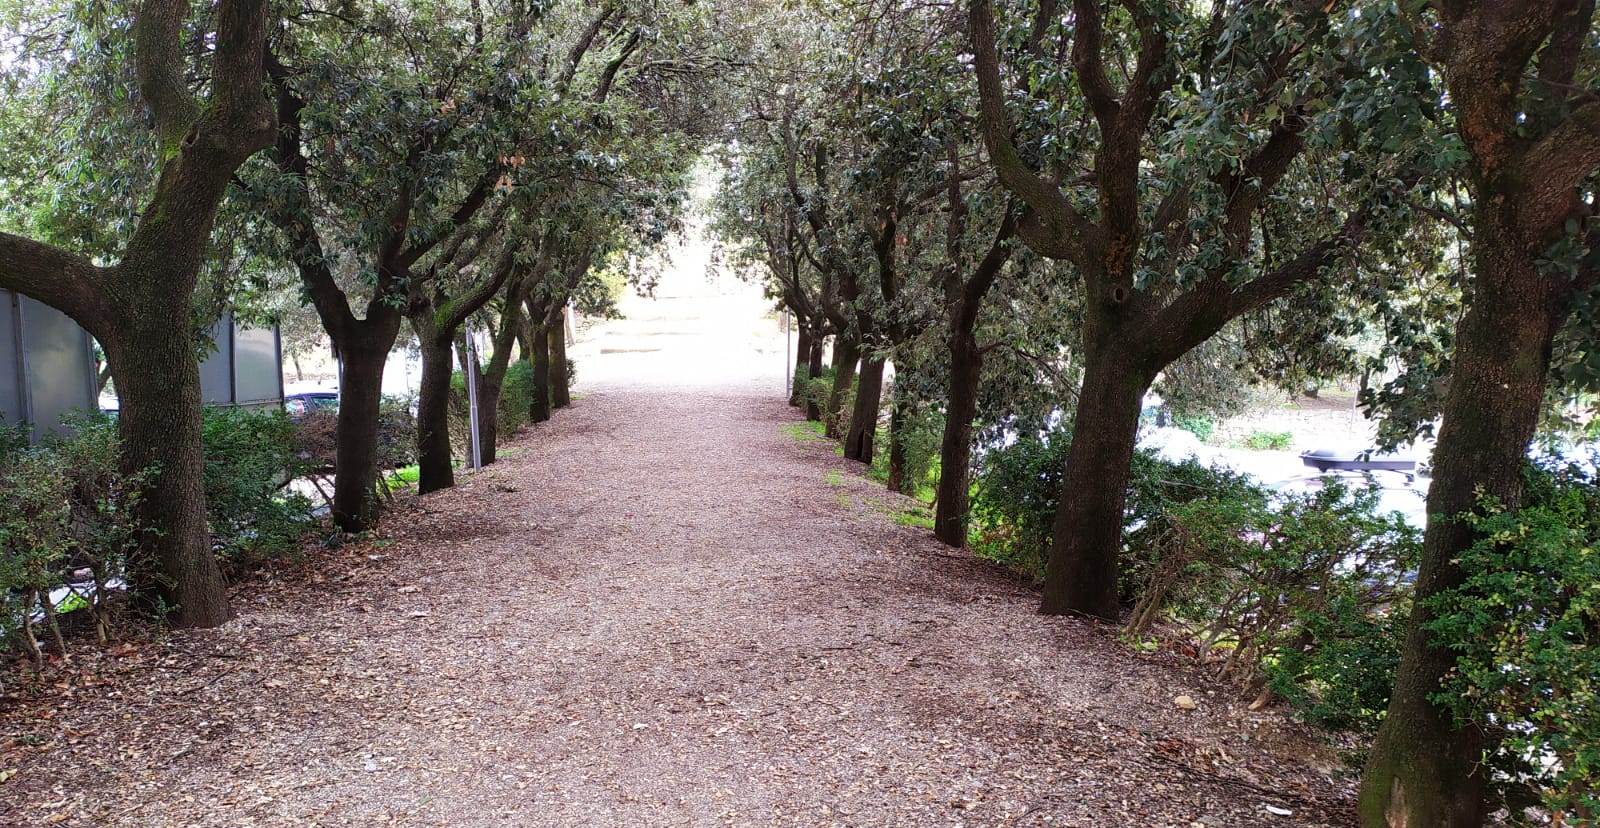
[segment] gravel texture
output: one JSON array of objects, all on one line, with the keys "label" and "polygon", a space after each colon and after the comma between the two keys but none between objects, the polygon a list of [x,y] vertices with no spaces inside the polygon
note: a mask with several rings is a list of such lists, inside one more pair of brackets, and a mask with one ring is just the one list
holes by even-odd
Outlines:
[{"label": "gravel texture", "polygon": [[[407,502],[379,538],[329,552],[240,588],[241,617],[223,628],[79,658],[53,693],[7,714],[1,767],[17,773],[0,786],[0,824],[183,826],[311,825],[916,825],[1227,826],[1348,824],[1348,783],[1329,779],[1337,763],[1274,712],[1253,713],[1164,657],[1134,655],[1103,627],[1036,615],[1029,586],[890,518],[904,504],[853,473],[828,444],[785,433],[794,410],[750,388],[685,392],[613,389],[598,392],[516,441],[504,462],[453,491]],[[1172,704],[1179,693],[1200,700],[1192,713]]]}]

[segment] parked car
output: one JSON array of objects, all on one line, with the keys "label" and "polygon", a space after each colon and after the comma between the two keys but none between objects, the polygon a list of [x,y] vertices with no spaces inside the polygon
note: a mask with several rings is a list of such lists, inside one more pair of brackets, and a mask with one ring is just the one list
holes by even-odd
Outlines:
[{"label": "parked car", "polygon": [[332,413],[336,413],[339,407],[339,396],[337,392],[331,391],[319,391],[292,394],[285,397],[284,402],[285,411],[292,420],[300,420],[312,412],[325,411]]}]

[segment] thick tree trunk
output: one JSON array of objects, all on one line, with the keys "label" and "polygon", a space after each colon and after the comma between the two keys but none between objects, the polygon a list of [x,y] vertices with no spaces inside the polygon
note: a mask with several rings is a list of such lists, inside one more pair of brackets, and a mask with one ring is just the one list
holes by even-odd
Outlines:
[{"label": "thick tree trunk", "polygon": [[1431,619],[1424,600],[1461,583],[1464,574],[1451,562],[1477,539],[1469,526],[1454,517],[1475,508],[1480,490],[1515,509],[1522,499],[1522,472],[1542,408],[1553,337],[1566,313],[1550,296],[1524,244],[1504,228],[1493,203],[1481,203],[1474,238],[1475,281],[1468,309],[1458,324],[1441,429],[1432,457],[1434,472],[1427,503],[1428,520],[1413,609],[1388,712],[1368,759],[1361,787],[1360,812],[1363,825],[1390,828],[1475,828],[1484,824],[1486,772],[1480,761],[1485,738],[1479,727],[1458,727],[1450,713],[1429,702],[1456,661],[1452,651],[1433,644],[1424,628]]},{"label": "thick tree trunk", "polygon": [[946,419],[941,443],[939,479],[935,499],[935,536],[948,545],[960,547],[966,543],[968,534],[970,473],[973,423],[976,416],[977,399],[981,377],[982,356],[971,330],[955,332],[949,343],[950,374]]},{"label": "thick tree trunk", "polygon": [[374,497],[378,474],[378,427],[382,394],[382,378],[391,336],[383,345],[363,340],[378,339],[382,337],[351,337],[341,348],[340,404],[336,426],[336,473],[332,513],[336,524],[347,533],[368,530],[376,521],[378,505]]},{"label": "thick tree trunk", "polygon": [[118,421],[123,447],[123,468],[129,474],[154,469],[140,506],[140,519],[151,530],[143,536],[132,563],[136,585],[152,584],[174,623],[186,627],[216,627],[232,617],[224,581],[210,543],[203,479],[202,402],[198,364],[191,341],[180,333],[189,329],[188,303],[155,303],[143,310],[126,314],[125,335],[102,342],[114,374],[120,408]]},{"label": "thick tree trunk", "polygon": [[833,357],[834,378],[827,403],[827,410],[823,412],[826,437],[840,439],[843,435],[842,425],[847,425],[842,420],[840,411],[845,391],[855,384],[857,367],[860,357],[860,347],[858,342],[841,334],[836,339]]},{"label": "thick tree trunk", "polygon": [[566,353],[566,335],[563,315],[564,311],[558,310],[555,314],[554,319],[547,327],[550,368],[550,388],[551,406],[554,410],[571,406],[569,371]]},{"label": "thick tree trunk", "polygon": [[487,377],[481,377],[479,385],[479,415],[478,419],[480,460],[483,465],[487,466],[495,462],[497,453],[498,412],[503,384],[500,380],[491,382]]},{"label": "thick tree trunk", "polygon": [[1143,397],[1154,375],[1136,366],[1113,346],[1101,346],[1088,359],[1073,422],[1073,432],[1053,532],[1052,546],[1046,568],[1041,612],[1048,614],[1079,614],[1114,622],[1119,615],[1118,566],[1125,504]]},{"label": "thick tree trunk", "polygon": [[803,391],[803,380],[808,374],[810,354],[812,348],[813,336],[809,326],[802,324],[798,326],[796,342],[795,361],[792,374],[789,401],[790,406],[798,407],[802,405],[804,396]]},{"label": "thick tree trunk", "polygon": [[454,486],[453,460],[449,429],[449,401],[453,368],[451,356],[452,348],[448,340],[441,343],[434,335],[419,335],[422,362],[422,372],[417,411],[417,440],[419,471],[419,493],[425,494]]},{"label": "thick tree trunk", "polygon": [[911,400],[901,381],[903,374],[897,372],[891,387],[891,412],[889,430],[889,463],[887,479],[887,487],[892,491],[908,495],[915,495],[916,481],[910,480],[907,469],[908,455],[905,430],[909,427]]},{"label": "thick tree trunk", "polygon": [[[808,376],[813,378],[821,376],[823,369],[824,336],[814,336],[810,343],[807,366]],[[819,421],[822,417],[821,407],[811,395],[805,395],[806,418],[810,421]]]},{"label": "thick tree trunk", "polygon": [[870,465],[874,456],[874,442],[881,404],[885,361],[881,356],[869,355],[862,359],[858,379],[853,409],[844,443],[845,457]]},{"label": "thick tree trunk", "polygon": [[551,374],[550,356],[548,348],[549,338],[546,327],[534,325],[529,339],[532,350],[533,374],[533,388],[529,414],[531,422],[538,423],[549,421],[551,414],[550,400]]}]

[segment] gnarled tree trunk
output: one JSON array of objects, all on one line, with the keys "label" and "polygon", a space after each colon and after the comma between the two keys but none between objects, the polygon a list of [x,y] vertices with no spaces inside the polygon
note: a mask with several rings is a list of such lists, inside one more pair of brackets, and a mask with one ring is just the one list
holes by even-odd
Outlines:
[{"label": "gnarled tree trunk", "polygon": [[336,424],[336,473],[332,511],[335,522],[342,530],[349,532],[365,531],[375,523],[377,516],[376,486],[379,472],[378,431],[382,394],[383,371],[394,336],[382,337],[382,331],[364,330],[363,335],[349,336],[340,348],[340,404]]},{"label": "gnarled tree trunk", "polygon": [[529,336],[533,369],[533,388],[529,414],[531,422],[540,423],[548,421],[551,415],[551,367],[549,351],[549,335],[545,325],[533,325]]},{"label": "gnarled tree trunk", "polygon": [[122,469],[129,474],[154,469],[139,506],[141,524],[147,528],[131,561],[135,585],[152,587],[179,626],[204,627],[223,623],[232,616],[223,579],[211,546],[203,482],[202,405],[199,371],[192,342],[181,333],[191,328],[188,303],[153,301],[141,309],[128,309],[122,334],[101,340],[116,380],[120,406],[118,424],[123,447]]},{"label": "gnarled tree trunk", "polygon": [[861,360],[853,409],[844,442],[844,456],[869,465],[873,461],[876,431],[882,400],[883,378],[886,361],[880,356],[869,354]]},{"label": "gnarled tree trunk", "polygon": [[1124,513],[1143,397],[1154,377],[1111,342],[1090,352],[1072,426],[1072,437],[1054,525],[1052,547],[1046,568],[1040,612],[1051,614],[1080,614],[1111,621],[1118,619],[1118,566]]},{"label": "gnarled tree trunk", "polygon": [[966,543],[968,533],[970,476],[973,423],[976,416],[982,357],[972,330],[955,330],[948,343],[950,370],[946,418],[941,441],[939,478],[935,498],[935,536],[948,545],[959,547]]},{"label": "gnarled tree trunk", "polygon": [[417,438],[419,473],[418,493],[425,494],[454,486],[453,455],[449,430],[449,402],[453,369],[451,356],[452,348],[448,340],[440,342],[437,333],[419,331],[422,370],[417,409]]},{"label": "gnarled tree trunk", "polygon": [[[823,369],[824,346],[825,336],[814,336],[810,343],[808,354],[807,370],[809,378],[821,377]],[[806,393],[802,387],[801,391],[804,399],[806,417],[808,421],[819,421],[822,417],[821,407],[812,395]]]},{"label": "gnarled tree trunk", "polygon": [[827,403],[827,409],[823,414],[825,425],[825,433],[829,438],[838,439],[844,435],[841,425],[845,425],[840,416],[844,393],[855,384],[857,368],[860,357],[860,346],[857,341],[842,334],[836,338],[833,359],[834,377]]},{"label": "gnarled tree trunk", "polygon": [[809,325],[802,323],[798,325],[796,341],[795,361],[792,374],[789,401],[789,405],[795,407],[801,406],[804,398],[803,389],[804,378],[808,375],[813,336]]},{"label": "gnarled tree trunk", "polygon": [[550,395],[552,410],[571,406],[570,375],[566,352],[567,341],[564,320],[564,308],[557,308],[553,313],[553,317],[547,326],[548,343],[550,367]]}]

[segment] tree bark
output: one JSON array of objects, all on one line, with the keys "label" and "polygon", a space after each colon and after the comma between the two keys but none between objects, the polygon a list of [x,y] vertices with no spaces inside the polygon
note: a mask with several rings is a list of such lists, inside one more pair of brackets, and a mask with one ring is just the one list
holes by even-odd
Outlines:
[{"label": "tree bark", "polygon": [[915,495],[916,481],[909,479],[907,467],[908,457],[905,432],[909,425],[911,402],[901,380],[903,376],[897,368],[897,373],[891,387],[891,412],[889,428],[889,460],[887,486],[891,491],[907,495]]},{"label": "tree bark", "polygon": [[1154,376],[1110,343],[1090,352],[1072,426],[1073,435],[1054,524],[1052,546],[1046,568],[1040,612],[1047,614],[1078,614],[1109,621],[1118,619],[1118,564],[1124,513],[1142,401]]},{"label": "tree bark", "polygon": [[533,376],[532,399],[529,412],[530,420],[535,423],[542,423],[548,421],[551,415],[551,369],[548,332],[545,325],[534,325],[529,338],[532,350]]},{"label": "tree bark", "polygon": [[840,425],[844,425],[840,416],[843,398],[846,390],[852,387],[856,379],[857,365],[860,359],[860,346],[857,341],[841,334],[836,339],[833,357],[834,378],[827,403],[827,410],[823,412],[826,436],[833,439],[840,439],[843,435]]},{"label": "tree bark", "polygon": [[874,442],[881,404],[885,358],[870,354],[862,359],[858,379],[853,409],[844,443],[844,453],[847,458],[870,465],[874,455]]},{"label": "tree bark", "polygon": [[422,371],[417,410],[417,438],[419,473],[418,493],[425,494],[454,486],[453,456],[449,430],[449,401],[453,369],[450,340],[440,341],[436,333],[423,333],[419,331]]},{"label": "tree bark", "polygon": [[120,404],[118,424],[123,446],[123,470],[130,475],[154,468],[139,508],[142,525],[147,528],[130,563],[136,585],[152,585],[176,625],[187,627],[214,627],[232,617],[223,577],[211,547],[203,482],[202,401],[198,364],[192,342],[181,333],[190,329],[188,301],[154,302],[126,314],[127,332],[101,341],[115,376]]},{"label": "tree bark", "polygon": [[1555,301],[1518,235],[1507,227],[1506,204],[1481,201],[1473,239],[1474,283],[1468,309],[1458,324],[1441,428],[1433,455],[1434,472],[1427,503],[1428,522],[1412,612],[1388,712],[1365,766],[1359,808],[1364,825],[1475,828],[1486,822],[1486,772],[1480,761],[1486,738],[1478,726],[1461,726],[1429,700],[1457,660],[1453,651],[1433,644],[1424,626],[1432,619],[1424,603],[1430,596],[1459,585],[1465,574],[1452,562],[1477,539],[1470,526],[1455,517],[1476,508],[1479,491],[1495,497],[1514,510],[1520,504],[1527,451],[1542,411],[1553,338],[1565,316],[1564,303]]},{"label": "tree bark", "polygon": [[804,398],[802,378],[807,375],[810,363],[810,355],[812,348],[813,336],[809,326],[803,323],[798,325],[798,330],[796,340],[795,363],[793,369],[789,400],[789,405],[795,407],[801,406]]},{"label": "tree bark", "polygon": [[364,532],[376,522],[378,504],[374,497],[378,474],[378,427],[381,403],[383,370],[393,337],[369,336],[351,336],[341,346],[340,403],[336,425],[336,471],[332,512],[336,524],[345,532]]},{"label": "tree bark", "polygon": [[547,330],[550,366],[550,393],[552,410],[571,406],[569,371],[566,353],[566,336],[563,307],[553,311],[553,319],[547,326]]},{"label": "tree bark", "polygon": [[[823,353],[825,336],[814,336],[811,341],[808,356],[807,369],[809,378],[821,377],[823,369]],[[808,421],[821,421],[821,408],[814,398],[808,394],[802,394],[805,398],[805,413]]]},{"label": "tree bark", "polygon": [[982,357],[971,329],[955,331],[948,342],[950,373],[946,418],[941,442],[939,479],[935,497],[935,537],[950,546],[961,547],[966,543],[968,534],[970,473],[973,423],[975,419],[982,364]]}]

